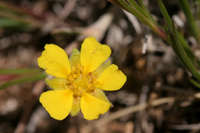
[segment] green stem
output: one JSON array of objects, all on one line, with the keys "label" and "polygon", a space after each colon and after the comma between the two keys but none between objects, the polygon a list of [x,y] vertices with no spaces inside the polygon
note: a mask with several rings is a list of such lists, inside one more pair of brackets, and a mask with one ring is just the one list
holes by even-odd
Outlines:
[{"label": "green stem", "polygon": [[197,18],[200,19],[200,0],[196,0],[198,8],[197,6]]},{"label": "green stem", "polygon": [[[200,81],[200,75],[197,69],[194,64],[193,60],[191,58],[193,55],[190,49],[184,39],[181,35],[176,29],[167,11],[167,10],[164,5],[162,1],[163,0],[157,0],[162,14],[163,15],[166,22],[167,22],[168,26],[169,39],[168,40],[177,55],[187,69],[187,70],[191,72],[194,77],[199,81]],[[188,54],[185,50],[185,49],[189,50],[190,54],[192,54],[192,56]]]},{"label": "green stem", "polygon": [[151,22],[152,20],[155,24],[156,22],[153,18],[149,11],[145,6],[143,2],[143,0],[139,0],[140,7],[135,0],[128,0],[129,3],[134,7],[141,13],[145,16],[149,18],[150,20],[151,18]]},{"label": "green stem", "polygon": [[[176,50],[176,53],[182,61],[185,66],[192,74],[199,82],[200,80],[200,74],[195,66],[191,60],[188,56],[183,47],[179,39],[172,37],[174,42],[176,43],[172,43],[172,47],[173,45],[175,52]],[[175,36],[179,33],[174,33],[173,36]]]},{"label": "green stem", "polygon": [[[161,0],[158,0],[158,2],[161,12],[162,13],[167,24],[166,34],[167,33],[171,34],[174,33],[175,29],[174,25],[167,11],[167,10]],[[175,32],[177,33],[176,37],[177,35],[177,39],[179,39],[184,49],[187,53],[189,57],[190,57],[194,60],[195,57],[189,46],[183,37],[179,32]],[[168,40],[169,45],[171,43],[173,43]]]},{"label": "green stem", "polygon": [[[156,21],[153,21],[146,16],[144,12],[137,4],[138,3],[133,2],[133,1],[129,3],[127,1],[123,0],[119,0],[116,2],[113,3],[117,3],[123,8],[129,12],[134,15],[142,22],[147,25],[158,35],[163,39],[166,40],[167,38],[166,34],[165,33],[155,22]],[[114,0],[110,1],[112,2]]]},{"label": "green stem", "polygon": [[198,27],[192,14],[188,0],[179,0],[179,2],[187,19],[188,23],[188,25],[192,33],[197,40],[200,41],[200,34],[199,27]]},{"label": "green stem", "polygon": [[200,84],[196,81],[194,79],[190,79],[190,82],[195,86],[199,88],[200,88]]}]

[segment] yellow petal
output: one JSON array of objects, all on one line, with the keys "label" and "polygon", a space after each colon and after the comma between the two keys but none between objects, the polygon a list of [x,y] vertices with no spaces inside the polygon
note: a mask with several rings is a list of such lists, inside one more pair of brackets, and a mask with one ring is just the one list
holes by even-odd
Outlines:
[{"label": "yellow petal", "polygon": [[125,83],[127,78],[126,79],[126,75],[124,75],[122,71],[120,71],[116,65],[112,64],[103,71],[98,78],[97,81],[101,83],[99,84],[102,85],[98,87],[104,90],[111,91],[120,89],[124,84]]},{"label": "yellow petal", "polygon": [[50,115],[53,118],[57,120],[62,120],[67,117],[70,112],[72,108],[73,98],[73,94],[71,90],[54,90],[52,91],[48,91],[41,94],[40,99],[39,99],[41,103],[46,110]]},{"label": "yellow petal", "polygon": [[56,45],[52,44],[47,44],[46,46],[45,44],[45,49],[42,53],[42,54],[38,59],[38,65],[42,68],[46,70],[46,74],[47,73],[53,76],[60,78],[65,78],[70,72],[70,66],[69,62],[68,57],[64,50]]},{"label": "yellow petal", "polygon": [[74,99],[73,102],[72,109],[70,114],[72,115],[70,116],[76,116],[80,111],[80,99],[76,98],[78,99]]},{"label": "yellow petal", "polygon": [[72,53],[69,60],[70,60],[71,67],[72,66],[78,66],[76,65],[80,64],[80,54],[79,50],[75,49],[73,49]]},{"label": "yellow petal", "polygon": [[107,60],[107,61],[100,65],[93,73],[97,75],[98,76],[109,66],[111,65],[111,61],[109,60]]},{"label": "yellow petal", "polygon": [[110,102],[103,91],[99,89],[95,89],[93,96],[97,97],[97,98],[102,100],[111,104]]},{"label": "yellow petal", "polygon": [[100,114],[103,114],[108,111],[111,105],[110,103],[103,100],[97,98],[87,93],[84,93],[82,97],[81,96],[81,101],[80,106],[81,104],[81,110],[83,114],[85,119],[89,120],[93,120],[98,118]]},{"label": "yellow petal", "polygon": [[84,71],[89,72],[91,72],[97,69],[97,67],[99,67],[103,62],[107,60],[111,53],[111,49],[107,45],[103,45],[96,41],[96,39],[92,37],[89,37],[85,39],[81,47],[81,51],[80,60],[81,64],[84,68]]},{"label": "yellow petal", "polygon": [[67,83],[66,79],[60,78],[54,78],[50,79],[47,79],[45,80],[48,86],[53,89],[66,89],[66,83]]}]

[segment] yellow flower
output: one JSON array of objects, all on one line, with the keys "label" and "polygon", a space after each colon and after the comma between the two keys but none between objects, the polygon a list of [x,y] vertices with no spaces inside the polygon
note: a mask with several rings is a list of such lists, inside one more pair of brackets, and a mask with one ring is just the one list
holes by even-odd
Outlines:
[{"label": "yellow flower", "polygon": [[85,119],[90,120],[97,119],[101,113],[102,114],[108,111],[111,106],[111,104],[105,95],[103,90],[107,91],[111,91],[118,90],[123,86],[126,81],[126,76],[120,71],[116,65],[112,64],[107,60],[111,53],[111,49],[107,45],[103,45],[96,41],[96,39],[92,37],[87,37],[84,41],[81,47],[81,53],[76,48],[72,53],[70,60],[64,50],[56,45],[52,44],[46,44],[45,49],[42,54],[38,59],[38,63],[41,68],[45,69],[46,73],[54,77],[46,79],[46,82],[49,87],[53,89],[42,93],[39,100],[44,107],[53,119],[62,120],[70,114],[73,116],[77,115],[80,111],[80,109],[83,114]]}]

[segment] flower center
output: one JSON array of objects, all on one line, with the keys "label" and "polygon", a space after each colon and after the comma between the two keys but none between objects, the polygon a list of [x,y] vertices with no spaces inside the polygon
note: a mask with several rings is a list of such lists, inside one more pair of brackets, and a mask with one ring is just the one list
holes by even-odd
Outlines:
[{"label": "flower center", "polygon": [[91,93],[93,93],[94,92],[96,87],[98,83],[96,80],[96,75],[93,73],[85,73],[83,72],[83,68],[80,66],[75,66],[77,67],[72,67],[72,71],[71,72],[67,78],[67,84],[68,88],[72,90],[75,98],[77,97],[77,98],[81,97],[84,92]]}]

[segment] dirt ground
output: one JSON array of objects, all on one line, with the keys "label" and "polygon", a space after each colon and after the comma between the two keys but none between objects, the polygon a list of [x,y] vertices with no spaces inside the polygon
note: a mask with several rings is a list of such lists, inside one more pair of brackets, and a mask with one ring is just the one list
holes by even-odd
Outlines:
[{"label": "dirt ground", "polygon": [[[188,77],[190,76],[184,68],[170,46],[156,35],[148,28],[133,16],[124,11],[105,0],[21,0],[9,0],[5,1],[0,1],[0,68],[38,68],[37,62],[37,58],[41,53],[46,43],[55,43],[65,49],[69,55],[73,48],[79,48],[84,38],[88,36],[93,36],[102,43],[108,44],[112,49],[111,61],[118,66],[127,76],[127,83],[118,91],[105,93],[113,104],[109,112],[101,116],[98,120],[90,121],[84,120],[82,114],[75,117],[68,116],[64,121],[57,121],[51,118],[38,101],[39,94],[48,89],[43,80],[35,82],[21,84],[8,87],[4,89],[0,90],[0,133],[198,133],[200,130],[200,94],[199,89],[190,83]],[[195,54],[200,56],[199,49],[193,37],[188,34],[184,15],[176,1],[170,0],[165,2],[167,8],[170,14],[174,18],[178,18],[177,25],[180,29],[191,46]],[[155,0],[147,0],[149,9],[159,23],[163,24],[163,20]],[[23,14],[9,13],[13,10]],[[2,21],[6,18],[11,18],[10,21]],[[9,8],[7,11],[1,6]],[[4,81],[0,77],[0,83]]]}]

